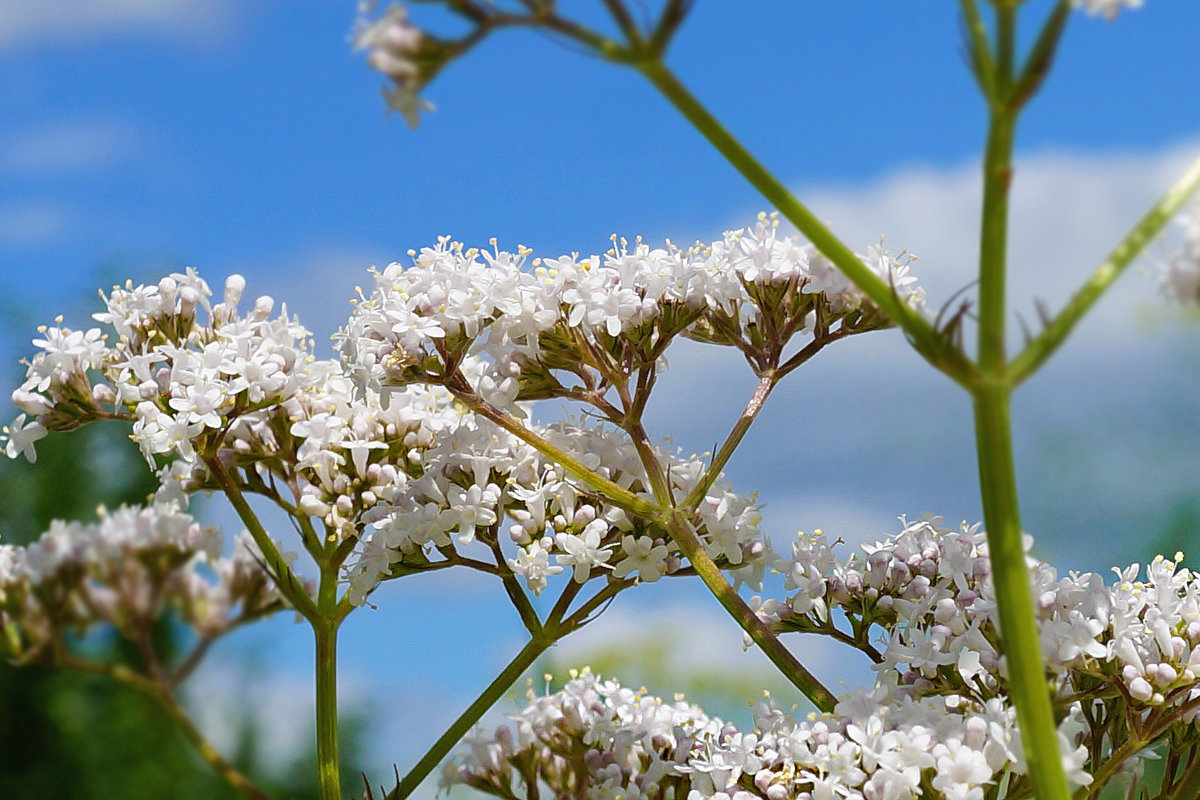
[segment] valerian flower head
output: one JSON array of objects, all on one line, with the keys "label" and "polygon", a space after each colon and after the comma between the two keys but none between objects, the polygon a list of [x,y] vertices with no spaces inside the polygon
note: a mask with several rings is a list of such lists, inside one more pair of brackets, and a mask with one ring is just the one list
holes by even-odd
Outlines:
[{"label": "valerian flower head", "polygon": [[367,62],[370,67],[390,79],[392,86],[384,88],[384,96],[389,107],[403,115],[410,127],[417,128],[420,112],[434,110],[434,106],[418,95],[445,65],[463,50],[462,44],[435,38],[412,24],[405,6],[393,3],[377,19],[371,20],[367,17],[373,4],[362,4],[352,34],[355,49],[368,51]]},{"label": "valerian flower head", "polygon": [[262,555],[248,536],[239,537],[230,556],[221,556],[221,538],[215,529],[200,525],[174,503],[159,502],[144,508],[123,507],[110,513],[101,508],[99,520],[91,524],[56,521],[28,547],[0,546],[0,620],[7,632],[3,644],[10,657],[27,660],[45,657],[64,633],[86,631],[98,625],[110,625],[121,635],[131,636],[172,611],[203,637],[215,637],[233,627],[281,608],[284,602],[261,567]]},{"label": "valerian flower head", "polygon": [[[688,798],[695,800],[811,800],[840,797],[909,800],[924,796],[922,786],[932,785],[942,798],[985,798],[984,791],[1002,779],[1015,779],[1020,772],[1015,711],[1003,702],[934,697],[883,704],[875,693],[859,690],[842,699],[833,714],[800,722],[769,698],[754,706],[754,730],[745,732],[676,697],[669,701],[624,687],[615,680],[603,680],[585,669],[554,694],[530,697],[528,706],[491,736],[478,730],[469,740],[470,748],[443,777],[446,784],[462,783],[498,797],[538,797],[548,790],[554,798]],[[1061,735],[1064,764],[1076,784],[1090,783],[1090,776],[1078,769],[1081,750]]]}]

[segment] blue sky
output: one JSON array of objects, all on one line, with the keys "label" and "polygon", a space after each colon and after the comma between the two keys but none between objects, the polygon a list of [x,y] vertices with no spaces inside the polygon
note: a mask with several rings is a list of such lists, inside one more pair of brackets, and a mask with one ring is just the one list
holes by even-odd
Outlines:
[{"label": "blue sky", "polygon": [[[525,244],[546,255],[604,249],[610,232],[687,241],[744,224],[763,206],[753,191],[637,76],[524,32],[499,36],[444,72],[426,93],[439,109],[415,132],[384,112],[377,77],[346,44],[355,4],[349,0],[7,0],[0,9],[0,311],[5,323],[0,355],[10,365],[33,326],[60,312],[79,321],[98,287],[128,277],[147,281],[192,264],[216,286],[232,271],[248,276],[249,292],[283,299],[322,340],[344,318],[353,287],[367,282],[366,270],[448,233],[471,243]],[[685,82],[771,167],[856,247],[886,235],[893,248],[912,247],[935,307],[969,280],[984,113],[963,63],[955,4],[707,0],[698,5],[669,59]],[[1050,83],[1021,126],[1014,220],[1014,307],[1030,317],[1031,295],[1057,306],[1200,146],[1200,104],[1195,91],[1200,3],[1151,0],[1112,24],[1074,16]],[[1175,322],[1156,299],[1153,276],[1130,276],[1050,367],[1017,397],[1018,449],[1027,526],[1062,566],[1101,569],[1112,559],[1149,558],[1128,542],[1152,535],[1137,525],[1197,496],[1197,331]],[[966,399],[888,334],[877,334],[824,355],[781,391],[729,470],[735,486],[761,492],[773,536],[819,525],[852,539],[881,532],[900,513],[940,512],[954,519],[979,517]],[[380,776],[409,758],[520,644],[516,622],[480,613],[501,599],[495,587],[463,579],[450,585],[418,580],[379,594],[380,611],[352,619],[342,653],[348,694],[366,698],[393,722],[380,729]],[[739,410],[749,382],[736,361],[697,347],[677,355],[651,422],[686,450],[707,450]],[[622,607],[609,640],[653,634],[653,621],[688,614],[696,627],[721,626],[701,592],[653,586]],[[284,621],[241,636],[224,653],[256,652],[286,690],[307,693],[308,634]],[[398,644],[397,630],[420,637],[424,647]]]}]

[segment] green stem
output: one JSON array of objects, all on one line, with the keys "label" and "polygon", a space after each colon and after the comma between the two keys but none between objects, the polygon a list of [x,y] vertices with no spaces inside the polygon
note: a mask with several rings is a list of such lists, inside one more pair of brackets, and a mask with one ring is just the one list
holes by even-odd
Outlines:
[{"label": "green stem", "polygon": [[249,505],[242,492],[217,458],[206,458],[205,462],[210,472],[228,498],[260,550],[280,592],[298,613],[311,622],[317,618],[317,608],[287,563],[280,555],[273,541]]},{"label": "green stem", "polygon": [[215,771],[234,789],[252,800],[269,800],[269,796],[255,785],[251,780],[227,761],[195,725],[188,714],[178,702],[168,684],[161,680],[152,680],[120,664],[104,664],[78,659],[68,655],[59,657],[57,665],[86,672],[104,675],[152,698],[167,714],[202,758]]},{"label": "green stem", "polygon": [[903,329],[919,352],[936,367],[964,385],[972,371],[964,355],[943,338],[927,320],[900,301],[892,286],[872,271],[835,235],[760,163],[742,145],[687,89],[664,64],[654,58],[635,63],[636,67],[742,175],[861,290],[890,320]]},{"label": "green stem", "polygon": [[703,582],[724,608],[763,651],[771,662],[822,712],[831,713],[837,702],[836,698],[779,640],[736,592],[707,552],[682,512],[676,511],[670,515],[668,530]]},{"label": "green stem", "polygon": [[447,381],[447,387],[456,397],[473,411],[520,438],[540,453],[566,469],[569,473],[601,494],[603,499],[624,510],[650,520],[659,520],[663,512],[659,507],[591,470],[580,461],[527,428],[522,423],[477,395],[464,381],[462,386]]},{"label": "green stem", "polygon": [[1200,186],[1200,158],[1197,158],[1174,184],[1126,235],[1112,251],[1106,260],[1039,335],[1026,345],[1025,349],[1012,361],[1008,379],[1016,385],[1034,373],[1058,348],[1067,338],[1077,324],[1197,190]]},{"label": "green stem", "polygon": [[500,698],[509,688],[554,642],[553,637],[531,639],[525,646],[488,686],[481,694],[452,724],[390,793],[386,795],[385,800],[402,800],[410,796],[435,767],[446,757],[457,743]]},{"label": "green stem", "polygon": [[983,511],[1004,652],[1006,658],[1010,691],[1015,707],[1028,770],[1039,800],[1067,800],[1071,797],[1060,753],[1057,731],[1044,670],[1020,522],[1010,432],[1008,386],[988,386],[976,389],[974,407]]},{"label": "green stem", "polygon": [[755,391],[717,453],[699,481],[679,505],[684,509],[692,509],[698,505],[714,482],[750,428],[778,380],[777,376],[773,373],[761,376]]},{"label": "green stem", "polygon": [[338,621],[322,618],[314,621],[312,625],[315,637],[316,651],[316,707],[318,788],[320,800],[341,800],[340,771],[338,746],[337,671],[337,647]]},{"label": "green stem", "polygon": [[1006,380],[1006,281],[1008,214],[1017,110],[1007,102],[1012,86],[1016,27],[1015,8],[997,8],[996,73],[991,81],[1002,101],[990,97],[990,117],[983,173],[984,180],[979,272],[978,366],[984,377],[972,386],[981,495],[1002,638],[1010,686],[1031,781],[1038,800],[1067,800],[1071,798],[1059,750],[1058,736],[1045,674],[1023,543],[1011,440],[1009,402],[1012,389]]},{"label": "green stem", "polygon": [[1187,766],[1178,784],[1169,796],[1169,800],[1185,800],[1192,798],[1200,797],[1200,756],[1193,755],[1191,762]]},{"label": "green stem", "polygon": [[1012,176],[1011,158],[1015,135],[1015,114],[1007,108],[993,109],[990,121],[984,168],[984,187],[980,245],[978,359],[980,369],[989,377],[998,378],[1005,368],[1006,294],[1006,271],[1009,192]]},{"label": "green stem", "polygon": [[320,565],[320,578],[317,601],[318,616],[311,621],[315,637],[316,653],[316,708],[318,787],[320,800],[341,800],[340,759],[338,738],[337,663],[337,638],[341,622],[345,615],[341,613],[337,593],[340,560],[330,559]]},{"label": "green stem", "polygon": [[995,70],[987,37],[987,29],[978,8],[976,0],[960,0],[968,41],[968,50],[971,60],[972,71],[983,94],[989,97],[995,94],[993,82]]},{"label": "green stem", "polygon": [[[666,524],[667,530],[705,585],[724,608],[763,651],[774,665],[822,712],[831,713],[836,705],[836,698],[782,643],[740,596],[705,549],[688,518],[690,512],[686,509],[671,508]],[[646,432],[639,421],[631,421],[627,430],[637,450],[659,503],[669,507],[671,502],[668,479],[649,442]]]}]

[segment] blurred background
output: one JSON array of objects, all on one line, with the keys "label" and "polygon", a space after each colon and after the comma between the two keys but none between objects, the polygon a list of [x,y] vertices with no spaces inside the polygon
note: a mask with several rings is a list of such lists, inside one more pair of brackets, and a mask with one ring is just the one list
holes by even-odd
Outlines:
[{"label": "blurred background", "polygon": [[[384,110],[378,77],[349,46],[353,0],[4,0],[0,15],[0,375],[15,389],[35,327],[62,313],[73,327],[85,327],[99,288],[195,266],[215,288],[234,271],[247,277],[249,296],[270,294],[300,316],[324,350],[368,272],[447,234],[473,245],[530,246],[540,255],[605,251],[610,233],[686,243],[751,223],[764,203],[639,77],[526,32],[500,34],[440,75],[425,95],[438,106],[414,132]],[[984,112],[966,67],[954,5],[707,0],[698,4],[668,59],[687,85],[853,247],[909,248],[934,309],[969,283],[974,269]],[[1200,565],[1200,325],[1157,297],[1161,243],[1119,283],[1051,363],[1016,395],[1017,454],[1025,528],[1037,538],[1036,552],[1062,569],[1097,570],[1181,549]],[[1033,326],[1036,300],[1056,309],[1200,149],[1200,104],[1195,93],[1200,4],[1155,0],[1111,23],[1074,15],[1053,74],[1019,130],[1012,236],[1012,309]],[[966,396],[912,353],[896,332],[879,332],[834,346],[783,384],[726,472],[738,491],[760,493],[766,530],[783,549],[794,532],[819,527],[854,544],[897,530],[897,515],[943,514],[950,522],[979,519],[971,422]],[[349,777],[363,769],[376,785],[405,770],[523,644],[523,631],[493,582],[438,573],[387,585],[344,628],[341,672]],[[98,680],[0,667],[0,798],[220,797],[221,789],[152,707]],[[560,645],[535,674],[584,665],[666,694],[684,690],[714,713],[739,718],[764,686],[791,698],[701,587],[666,580],[623,595],[599,621]],[[192,681],[189,698],[203,729],[277,797],[311,797],[311,634],[283,616],[222,641]],[[52,517],[91,517],[97,504],[138,500],[153,489],[121,432],[99,428],[41,442],[39,463],[0,462],[0,537],[16,543],[37,535]],[[649,415],[651,431],[689,452],[707,451],[724,436],[753,386],[735,353],[679,345]],[[796,640],[805,662],[833,686],[869,681],[866,665],[820,641]],[[199,513],[237,532],[235,516],[215,497]],[[517,708],[506,699],[492,721]],[[1029,0],[1032,17],[1050,4]],[[180,633],[164,628],[164,648]]]}]

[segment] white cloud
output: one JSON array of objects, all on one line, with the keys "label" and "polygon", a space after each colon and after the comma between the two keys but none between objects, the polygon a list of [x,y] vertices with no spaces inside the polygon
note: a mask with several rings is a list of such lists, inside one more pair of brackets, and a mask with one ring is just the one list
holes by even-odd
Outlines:
[{"label": "white cloud", "polygon": [[233,6],[224,0],[5,0],[0,6],[0,49],[37,44],[58,46],[75,44],[109,36],[135,32],[166,34],[186,40],[206,41],[223,32],[228,25]]},{"label": "white cloud", "polygon": [[69,227],[70,214],[61,204],[48,201],[28,201],[21,203],[11,203],[0,207],[0,244],[12,246],[25,246],[41,244],[59,235]]},{"label": "white cloud", "polygon": [[42,176],[50,174],[76,172],[110,165],[132,152],[140,137],[133,126],[120,120],[83,120],[62,120],[39,127],[25,130],[8,137],[0,146],[0,166],[11,172]]}]

